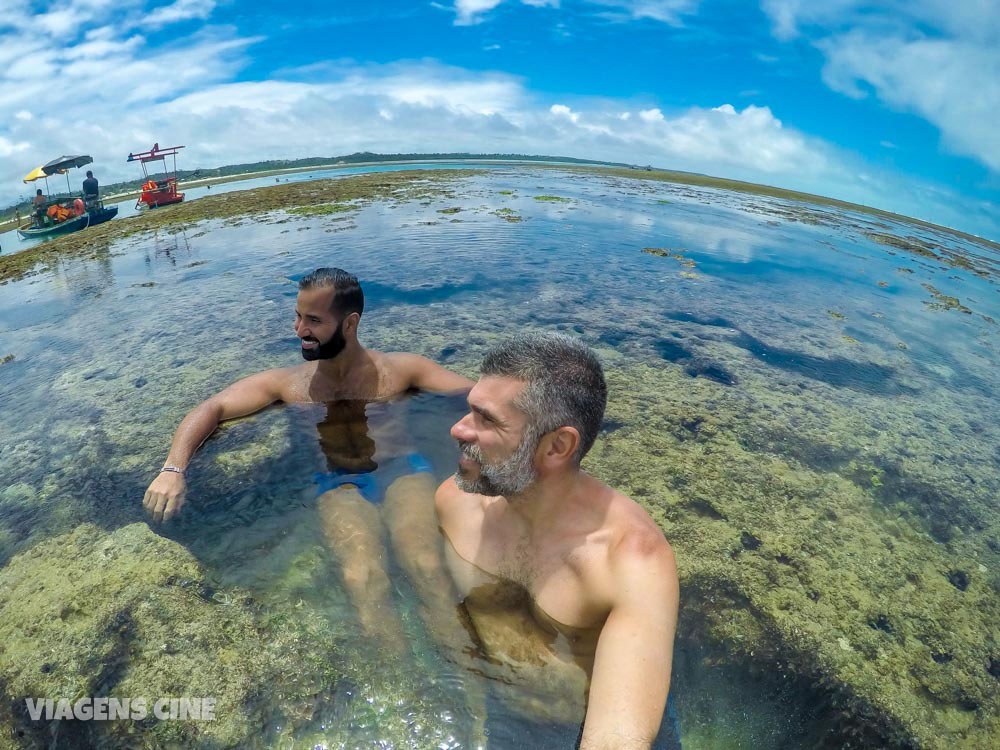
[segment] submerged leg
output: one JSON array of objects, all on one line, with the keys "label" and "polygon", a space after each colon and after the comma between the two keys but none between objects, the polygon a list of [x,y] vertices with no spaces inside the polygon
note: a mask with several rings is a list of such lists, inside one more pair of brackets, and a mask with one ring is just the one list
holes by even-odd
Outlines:
[{"label": "submerged leg", "polygon": [[406,645],[400,619],[391,597],[392,586],[386,568],[387,551],[379,512],[372,504],[365,500],[355,488],[340,487],[324,493],[319,499],[319,512],[323,533],[342,568],[345,584],[365,632],[377,640],[382,647],[394,654],[405,653]]},{"label": "submerged leg", "polygon": [[397,478],[387,489],[383,512],[397,560],[415,588],[420,601],[420,613],[431,637],[442,646],[451,660],[462,668],[462,680],[465,690],[466,709],[471,718],[471,738],[473,747],[486,748],[485,724],[487,715],[485,684],[476,676],[480,668],[474,655],[479,651],[471,624],[463,614],[450,576],[445,568],[434,500],[436,485],[431,474],[422,472]]},{"label": "submerged leg", "polygon": [[397,561],[409,578],[419,596],[422,615],[436,640],[454,649],[464,650],[473,645],[474,640],[459,614],[459,602],[450,576],[445,568],[441,548],[441,539],[434,504],[435,483],[430,473],[416,473],[397,478],[386,491],[383,513]]}]

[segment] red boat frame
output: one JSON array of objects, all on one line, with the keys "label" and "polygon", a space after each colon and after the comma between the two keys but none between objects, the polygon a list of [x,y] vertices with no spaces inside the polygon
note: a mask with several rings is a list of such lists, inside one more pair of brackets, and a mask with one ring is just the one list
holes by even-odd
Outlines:
[{"label": "red boat frame", "polygon": [[[185,146],[160,147],[156,142],[150,151],[128,154],[127,162],[139,161],[146,181],[142,187],[141,193],[136,203],[136,209],[157,207],[182,202],[185,194],[177,191],[176,162],[177,152]],[[158,181],[153,180],[147,168],[147,164],[156,161],[162,161],[164,178]],[[173,173],[168,176],[166,166],[166,159],[169,155],[173,157]]]}]

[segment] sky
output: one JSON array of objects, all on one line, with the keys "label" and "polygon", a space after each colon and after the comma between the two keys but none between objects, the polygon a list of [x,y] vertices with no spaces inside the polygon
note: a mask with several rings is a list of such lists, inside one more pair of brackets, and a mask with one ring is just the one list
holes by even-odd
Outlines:
[{"label": "sky", "polygon": [[810,192],[883,208],[1000,240],[1000,2],[989,0],[470,0],[337,2],[257,0],[0,0],[0,207],[34,192],[20,180],[33,168],[62,154],[88,153],[102,183],[141,176],[137,165],[125,163],[128,152],[183,143],[182,169],[357,152],[493,152],[561,155],[685,170]]}]

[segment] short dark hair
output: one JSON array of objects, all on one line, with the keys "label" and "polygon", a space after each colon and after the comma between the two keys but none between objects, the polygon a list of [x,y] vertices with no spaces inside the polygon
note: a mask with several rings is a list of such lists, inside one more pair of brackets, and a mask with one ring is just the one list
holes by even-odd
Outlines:
[{"label": "short dark hair", "polygon": [[91,170],[87,170],[86,175],[88,178],[92,178],[93,176],[93,174]]},{"label": "short dark hair", "polygon": [[36,191],[36,195],[42,195],[42,189],[40,188],[39,187]]},{"label": "short dark hair", "polygon": [[573,458],[578,465],[594,443],[602,423],[607,400],[607,388],[600,361],[595,353],[579,340],[561,334],[547,333],[519,334],[494,346],[486,353],[480,368],[481,375],[511,377],[525,382],[527,386],[514,404],[528,416],[530,428],[539,436],[563,426],[573,426],[580,433],[580,444]]},{"label": "short dark hair", "polygon": [[331,311],[338,316],[345,317],[355,312],[362,315],[364,307],[364,295],[357,277],[339,268],[319,268],[307,275],[299,281],[299,291],[317,288],[331,288],[335,291],[331,304]]}]

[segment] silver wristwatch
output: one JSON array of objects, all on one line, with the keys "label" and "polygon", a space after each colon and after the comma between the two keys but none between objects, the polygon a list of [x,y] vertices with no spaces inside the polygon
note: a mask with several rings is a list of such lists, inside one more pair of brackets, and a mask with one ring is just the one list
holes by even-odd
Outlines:
[{"label": "silver wristwatch", "polygon": [[178,467],[170,465],[166,465],[160,469],[160,473],[165,472],[172,472],[184,475],[184,470]]}]

